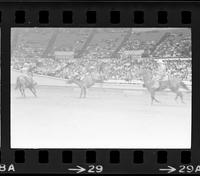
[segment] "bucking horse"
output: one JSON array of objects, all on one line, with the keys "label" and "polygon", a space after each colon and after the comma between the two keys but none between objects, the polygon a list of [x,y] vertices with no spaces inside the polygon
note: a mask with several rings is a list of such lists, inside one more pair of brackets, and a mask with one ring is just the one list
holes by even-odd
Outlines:
[{"label": "bucking horse", "polygon": [[36,90],[36,88],[35,88],[37,84],[32,78],[24,75],[21,75],[17,77],[16,83],[15,90],[19,89],[20,92],[23,97],[26,97],[25,90],[25,89],[29,89],[33,94],[36,98],[37,97]]},{"label": "bucking horse", "polygon": [[69,84],[73,83],[77,85],[79,87],[80,87],[81,90],[80,95],[79,97],[82,98],[86,98],[87,89],[91,87],[96,83],[103,83],[104,78],[103,75],[97,72],[93,72],[95,73],[90,73],[86,75],[81,79],[79,79],[75,77],[73,77],[66,81],[68,82],[65,82]]}]

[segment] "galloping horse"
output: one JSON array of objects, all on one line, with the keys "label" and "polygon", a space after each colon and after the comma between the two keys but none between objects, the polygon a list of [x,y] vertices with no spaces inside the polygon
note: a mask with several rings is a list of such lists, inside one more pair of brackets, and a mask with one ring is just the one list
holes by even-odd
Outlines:
[{"label": "galloping horse", "polygon": [[179,79],[174,77],[168,77],[168,79],[166,80],[157,80],[153,79],[153,75],[151,71],[145,70],[147,71],[141,70],[143,71],[139,74],[142,76],[144,84],[142,85],[147,88],[147,89],[150,93],[151,97],[151,103],[152,105],[154,101],[159,102],[155,97],[155,93],[158,91],[163,91],[161,90],[169,89],[176,94],[175,100],[177,100],[180,96],[180,98],[183,104],[184,103],[182,91],[181,93],[180,88],[182,88],[188,91],[189,91],[189,89],[185,83]]},{"label": "galloping horse", "polygon": [[37,97],[36,92],[35,86],[38,84],[35,82],[30,78],[26,76],[22,75],[20,76],[18,76],[17,79],[15,89],[17,90],[18,88],[20,92],[23,97],[26,97],[25,93],[25,89],[27,88],[32,92],[35,97]]},{"label": "galloping horse", "polygon": [[103,75],[102,75],[98,73],[91,73],[89,74],[84,76],[84,78],[80,80],[80,79],[75,78],[75,77],[68,80],[67,83],[71,84],[72,83],[76,84],[77,85],[81,88],[80,98],[86,98],[86,93],[87,89],[91,87],[96,83],[102,83],[103,81]]}]

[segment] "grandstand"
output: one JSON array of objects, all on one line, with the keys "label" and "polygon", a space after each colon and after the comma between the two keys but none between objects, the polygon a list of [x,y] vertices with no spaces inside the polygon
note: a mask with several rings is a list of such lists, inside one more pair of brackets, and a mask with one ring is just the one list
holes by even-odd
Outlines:
[{"label": "grandstand", "polygon": [[[189,35],[190,37],[190,31],[187,29],[175,29],[155,30],[143,32],[135,32],[131,29],[124,30],[112,29],[113,30],[105,29],[98,30],[90,29],[83,29],[80,33],[80,29],[71,28],[65,29],[57,29],[55,30],[51,28],[47,28],[45,33],[42,31],[36,31],[38,30],[33,28],[31,29],[26,29],[20,30],[15,30],[12,36],[12,50],[14,51],[20,47],[20,43],[26,44],[26,47],[31,47],[35,49],[40,47],[44,52],[40,55],[41,57],[47,55],[53,54],[52,50],[74,50],[78,56],[83,53],[83,51],[91,49],[95,49],[98,43],[98,48],[103,49],[106,51],[112,50],[115,52],[112,54],[116,54],[124,47],[123,43],[127,48],[129,43],[131,43],[135,49],[146,49],[143,47],[147,47],[147,45],[153,45],[152,52],[155,52],[156,48],[164,42],[165,40],[174,35],[176,40],[174,43],[179,40],[183,40],[185,39],[190,40]],[[29,35],[26,35],[28,31]],[[20,38],[20,41],[17,39]]]},{"label": "grandstand", "polygon": [[[89,65],[93,67],[98,67],[103,61],[116,68],[111,70],[114,72],[107,75],[116,75],[109,78],[112,79],[127,79],[125,74],[122,71],[129,65],[128,69],[130,73],[136,65],[134,62],[135,58],[134,54],[126,57],[124,53],[128,52],[133,53],[144,50],[144,52],[137,60],[148,58],[156,59],[177,60],[184,58],[187,62],[191,62],[191,41],[190,30],[186,28],[187,29],[166,28],[162,30],[158,28],[144,31],[125,28],[125,29],[120,28],[114,29],[109,28],[105,29],[101,28],[94,29],[88,28],[76,29],[78,28],[58,29],[49,28],[40,30],[36,28],[26,28],[22,29],[16,29],[12,36],[12,66],[16,69],[21,69],[26,61],[33,62],[42,62],[34,72],[44,75],[66,78],[66,74],[69,72],[79,72],[79,74],[84,74],[83,68],[84,70]],[[63,69],[64,65],[72,61],[69,59],[63,59],[57,60],[55,57],[55,52],[74,52],[74,66],[71,66],[71,71]],[[187,64],[183,63],[183,69]],[[59,66],[61,70],[59,71]]]}]

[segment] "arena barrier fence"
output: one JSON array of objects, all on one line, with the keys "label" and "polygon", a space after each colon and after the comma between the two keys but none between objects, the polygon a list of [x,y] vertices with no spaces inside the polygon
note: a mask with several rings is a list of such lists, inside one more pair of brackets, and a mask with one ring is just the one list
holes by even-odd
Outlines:
[{"label": "arena barrier fence", "polygon": [[[138,80],[134,80],[130,82],[129,82],[122,80],[107,80],[102,83],[97,83],[92,87],[94,88],[98,88],[113,89],[132,90],[147,90],[142,86],[143,84],[143,82]],[[68,84],[66,83],[67,79],[59,78],[51,76],[35,74],[33,75],[33,79],[37,82],[38,86],[49,86],[58,87],[62,86],[71,87],[77,87],[76,85],[72,84]],[[24,74],[19,71],[14,69],[11,69],[11,85],[14,85],[16,82],[16,80],[19,75],[23,75]],[[188,81],[184,81],[185,83],[190,89],[191,91],[191,83]]]}]

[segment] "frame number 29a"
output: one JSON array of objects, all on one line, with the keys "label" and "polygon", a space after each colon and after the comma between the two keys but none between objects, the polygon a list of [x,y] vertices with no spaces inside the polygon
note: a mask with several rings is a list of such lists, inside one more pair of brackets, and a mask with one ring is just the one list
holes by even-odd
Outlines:
[{"label": "frame number 29a", "polygon": [[185,173],[183,174],[188,173],[188,174],[191,173],[199,173],[200,175],[200,165],[196,166],[190,165],[180,165],[179,168],[179,173]]},{"label": "frame number 29a", "polygon": [[160,168],[159,171],[165,172],[169,174],[169,173],[178,172],[181,174],[187,174],[185,173],[190,174],[194,174],[192,173],[198,174],[196,173],[200,174],[200,165],[195,166],[193,165],[181,165],[177,168],[172,166],[168,166],[167,168]]}]

